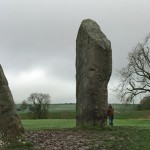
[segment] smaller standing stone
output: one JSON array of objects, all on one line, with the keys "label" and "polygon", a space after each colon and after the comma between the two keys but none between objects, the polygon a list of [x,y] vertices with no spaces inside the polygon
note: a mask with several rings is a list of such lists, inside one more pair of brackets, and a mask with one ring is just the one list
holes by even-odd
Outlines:
[{"label": "smaller standing stone", "polygon": [[24,134],[24,129],[20,119],[17,113],[17,112],[13,98],[10,90],[8,84],[7,80],[5,76],[1,64],[0,67],[0,140],[4,141],[5,142],[10,141],[10,142],[15,140],[18,137],[22,135],[23,132]]}]

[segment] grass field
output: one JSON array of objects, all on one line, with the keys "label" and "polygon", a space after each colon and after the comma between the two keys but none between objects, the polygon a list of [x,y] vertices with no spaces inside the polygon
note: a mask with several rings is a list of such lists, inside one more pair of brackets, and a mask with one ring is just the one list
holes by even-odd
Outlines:
[{"label": "grass field", "polygon": [[[88,145],[91,146],[90,150],[104,149],[107,150],[111,149],[112,150],[149,150],[150,148],[149,136],[150,134],[150,110],[144,111],[136,111],[135,106],[131,105],[114,105],[114,107],[116,111],[114,121],[114,126],[110,128],[111,127],[106,128],[106,130],[97,130],[89,129],[91,130],[86,129],[82,130],[82,132],[76,128],[75,111],[75,104],[56,104],[50,106],[49,115],[49,119],[36,120],[22,119],[22,122],[26,131],[31,132],[39,132],[43,131],[45,132],[60,133],[67,134],[71,132],[73,137],[83,134],[85,134],[84,138],[90,138],[89,143]],[[21,117],[26,116],[26,111],[24,112],[19,112],[19,113]],[[54,141],[60,140],[58,136]],[[77,142],[79,143],[78,141],[82,140],[77,138]],[[62,139],[63,143],[65,139]],[[61,134],[60,137],[62,136]]]},{"label": "grass field", "polygon": [[[74,112],[76,108],[76,105],[73,103],[69,104],[50,104],[49,108],[49,112],[62,112],[67,111],[72,112],[70,111]],[[128,104],[112,104],[115,109],[115,110],[120,112],[121,110],[121,112],[126,111],[131,111],[135,110],[135,109],[137,105],[135,104],[136,105]],[[16,107],[19,108],[20,108],[20,104],[16,104]],[[24,112],[28,112],[28,108],[27,110],[23,111]]]},{"label": "grass field", "polygon": [[[136,111],[136,105],[132,106],[134,105],[117,104],[113,104],[113,106],[116,112],[115,115],[115,119],[140,119],[144,118],[145,119],[149,119],[150,117],[150,111]],[[75,108],[75,104],[51,104],[49,110],[48,120],[49,119],[75,119],[76,115]],[[19,114],[22,119],[29,119],[28,112],[27,110],[23,111],[19,111]]]},{"label": "grass field", "polygon": [[[86,138],[91,137],[90,139],[90,143],[89,144],[85,143],[86,145],[90,145],[91,146],[90,150],[97,150],[102,148],[106,150],[149,150],[150,148],[149,136],[150,134],[150,120],[146,119],[115,119],[114,122],[114,126],[105,130],[100,131],[96,129],[96,130],[91,129],[89,130],[85,129],[81,131],[75,128],[76,123],[75,119],[47,119],[43,120],[22,120],[22,122],[26,130],[31,131],[41,131],[41,130],[45,131],[49,131],[53,133],[58,132],[60,133],[60,130],[62,130],[62,133],[67,135],[68,133],[72,132],[72,136],[77,136],[78,134],[80,135],[84,133]],[[55,137],[57,138],[53,140],[59,139],[59,137]],[[79,141],[83,139],[78,139]]]},{"label": "grass field", "polygon": [[25,129],[28,130],[38,130],[53,129],[57,129],[70,128],[74,128],[76,123],[74,119],[42,119],[40,120],[22,120],[22,122],[24,126]]},{"label": "grass field", "polygon": [[69,111],[70,112],[75,111],[75,106],[76,108],[75,104],[51,104],[49,108],[49,112],[63,112],[61,111],[65,112],[63,111]]},{"label": "grass field", "polygon": [[[44,119],[40,120],[22,120],[23,125],[26,130],[38,130],[45,129],[43,130],[48,129],[58,129],[69,128],[73,128],[76,126],[76,122],[75,119]],[[114,122],[114,126],[120,126],[121,128],[121,126],[125,127],[123,126],[129,127],[129,126],[133,127],[137,127],[150,128],[150,120],[140,119],[142,120],[136,119],[115,119]]]},{"label": "grass field", "polygon": [[[56,129],[63,128],[71,128],[75,127],[76,124],[75,119],[75,104],[54,104],[50,106],[49,119],[35,120],[29,120],[28,118],[24,119],[22,119],[23,124],[25,128],[25,129],[30,130],[50,129],[58,128]],[[149,128],[150,126],[150,110],[138,111],[134,111],[133,106],[134,105],[128,105],[116,104],[113,106],[117,112],[115,113],[114,124],[116,126],[130,126],[141,127],[145,127]],[[26,112],[20,112],[21,116],[26,115]]]}]

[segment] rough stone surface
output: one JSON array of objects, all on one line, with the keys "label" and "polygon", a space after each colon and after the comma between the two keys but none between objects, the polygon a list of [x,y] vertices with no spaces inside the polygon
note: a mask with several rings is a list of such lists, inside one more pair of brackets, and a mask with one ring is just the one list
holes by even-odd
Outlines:
[{"label": "rough stone surface", "polygon": [[0,64],[0,140],[14,140],[24,132],[24,128],[23,127],[20,119],[17,113],[17,112],[13,98],[10,90],[8,84],[7,80],[5,76],[2,68]]},{"label": "rough stone surface", "polygon": [[83,20],[80,26],[77,37],[76,42],[76,112],[77,110],[76,115],[77,126],[92,125],[98,125],[96,124],[105,125],[106,123],[106,116],[105,112],[102,108],[107,108],[108,100],[107,101],[108,94],[107,89],[107,85],[109,81],[111,75],[112,69],[112,54],[111,45],[110,41],[109,41],[101,30],[99,26],[95,21],[88,19],[85,20]]}]

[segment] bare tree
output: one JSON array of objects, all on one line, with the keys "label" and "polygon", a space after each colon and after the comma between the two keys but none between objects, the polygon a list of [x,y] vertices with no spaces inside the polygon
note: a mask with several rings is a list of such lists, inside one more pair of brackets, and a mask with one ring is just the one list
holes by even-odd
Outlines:
[{"label": "bare tree", "polygon": [[48,117],[48,111],[50,102],[50,98],[49,94],[37,93],[33,93],[28,97],[27,101],[23,101],[24,106],[26,104],[29,109],[30,113],[32,114],[34,118],[39,119],[43,119]]},{"label": "bare tree", "polygon": [[140,95],[150,92],[150,34],[147,35],[143,43],[138,43],[136,47],[128,54],[128,58],[129,62],[127,66],[118,71],[118,72],[120,79],[119,83],[116,89],[117,93],[117,95],[123,103],[124,102],[131,102],[138,96],[136,95],[142,94]]}]

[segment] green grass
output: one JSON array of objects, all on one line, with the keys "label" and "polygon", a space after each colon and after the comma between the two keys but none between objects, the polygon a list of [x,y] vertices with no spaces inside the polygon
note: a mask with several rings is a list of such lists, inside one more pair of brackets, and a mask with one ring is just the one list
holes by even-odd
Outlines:
[{"label": "green grass", "polygon": [[65,111],[69,112],[67,111],[71,112],[73,111],[74,113],[75,111],[75,109],[76,105],[74,104],[51,104],[49,108],[49,112],[65,112],[63,111],[67,112]]},{"label": "green grass", "polygon": [[[149,119],[150,117],[150,110],[146,110],[142,111],[133,111],[123,112],[115,113],[115,119]],[[52,111],[54,112],[49,112],[48,119],[75,119],[76,115],[75,111]],[[23,119],[29,119],[28,113],[24,112],[19,112],[20,117]]]},{"label": "green grass", "polygon": [[[72,103],[70,104],[50,104],[49,107],[49,112],[59,112],[70,111],[68,112],[72,111],[75,111],[76,107],[76,104]],[[20,104],[16,104],[16,108],[20,108],[21,105]],[[25,113],[30,111],[27,109],[23,111],[19,111],[21,112],[25,112]]]},{"label": "green grass", "polygon": [[[49,112],[48,117],[48,119],[75,119],[76,118],[76,114],[75,111],[57,111],[59,112],[53,111],[55,112]],[[19,112],[19,115],[21,119],[31,119],[31,117],[28,112]]]},{"label": "green grass", "polygon": [[[74,103],[70,103],[72,104],[50,104],[49,111],[50,112],[55,112],[70,111],[75,111],[76,107],[76,104]],[[128,104],[112,104],[116,111],[121,111],[119,112],[128,111],[135,110],[135,109],[137,105],[135,104],[136,105]],[[20,104],[16,104],[16,107],[19,108],[20,108],[21,105]],[[29,110],[28,109],[23,112],[28,112]]]},{"label": "green grass", "polygon": [[112,105],[116,111],[122,112],[129,111],[133,111],[137,110],[137,104],[132,105],[134,104],[112,104]]},{"label": "green grass", "polygon": [[[35,130],[52,129],[57,129],[70,128],[74,128],[76,126],[76,122],[75,119],[44,119],[40,120],[22,120],[23,125],[26,130]],[[143,127],[150,128],[150,120],[146,120],[130,119],[115,119],[114,122],[114,126],[126,126],[139,127]]]},{"label": "green grass", "polygon": [[146,119],[150,119],[150,110],[144,110],[142,111],[129,111],[125,112],[115,113],[115,118],[118,119],[141,119],[145,118]]},{"label": "green grass", "polygon": [[76,123],[74,119],[42,119],[40,120],[22,120],[23,125],[26,131],[27,130],[36,130],[55,129],[70,128],[74,128]]},{"label": "green grass", "polygon": [[[120,150],[149,150],[150,148],[150,141],[149,143],[150,135],[150,110],[144,111],[135,111],[135,107],[133,105],[113,104],[114,110],[119,112],[115,113],[114,122],[114,126],[110,128],[106,128],[104,131],[96,129],[95,130],[91,129],[87,130],[86,128],[84,132],[90,132],[91,137],[90,140],[93,146],[92,146],[91,150],[103,149]],[[76,117],[75,108],[75,104],[53,104],[50,106],[49,113],[49,119],[35,120],[29,120],[27,115],[27,111],[23,112],[19,112],[21,118],[26,118],[21,120],[24,126],[25,130],[32,130],[30,131],[37,130],[59,130],[74,131],[74,130],[80,133],[81,134],[79,130],[75,128],[76,124],[75,115]]]},{"label": "green grass", "polygon": [[[91,137],[90,140],[93,146],[91,150],[103,149],[120,150],[149,150],[150,148],[150,141],[149,143],[150,135],[150,110],[144,111],[136,111],[136,105],[117,104],[113,104],[113,106],[116,112],[115,114],[114,121],[114,126],[110,128],[106,128],[104,131],[95,129],[96,130],[89,130],[84,132],[90,132]],[[28,120],[29,116],[27,114],[28,110],[27,110],[23,112],[19,112],[21,118],[25,118],[22,120],[25,130],[32,130],[30,131],[37,130],[62,130],[77,131],[79,130],[75,128],[76,124],[75,115],[76,117],[75,108],[75,104],[52,104],[50,105],[49,114],[49,119],[35,120]],[[95,136],[97,138],[92,138]],[[95,147],[98,145],[100,147]]]},{"label": "green grass", "polygon": [[115,119],[114,121],[114,125],[117,126],[126,126],[139,127],[143,127],[150,128],[150,118],[149,120],[141,119]]},{"label": "green grass", "polygon": [[[70,128],[75,127],[75,119],[76,115],[75,110],[75,104],[53,104],[50,109],[52,110],[49,113],[49,119],[45,120],[30,120],[28,119],[29,117],[26,112],[19,112],[20,116],[22,119],[25,129],[29,129],[34,130],[38,129],[38,130],[42,129],[59,128]],[[114,104],[115,109],[116,111],[116,107],[118,107],[117,110],[119,110],[119,108],[122,110],[121,108],[127,107],[129,111],[120,111],[119,113],[115,113],[115,117],[114,122],[115,126],[129,126],[144,127],[148,127],[150,126],[150,110],[144,111],[133,111],[133,109],[129,109],[134,105],[132,105]],[[28,120],[23,120],[26,119]],[[149,120],[147,120],[148,118]]]},{"label": "green grass", "polygon": [[[85,129],[84,133],[86,136],[85,132],[90,132],[91,137],[90,141],[93,146],[91,150],[103,149],[120,150],[149,150],[150,148],[149,136],[150,134],[150,120],[145,120],[131,119],[125,120],[127,119],[115,119],[114,122],[114,127],[109,128],[105,130],[95,130],[93,129],[89,130]],[[75,130],[80,133],[80,129],[79,132],[75,127],[75,120],[73,119],[49,119],[45,120],[22,120],[24,126],[26,130],[50,130],[54,131],[54,129],[58,130],[62,129],[62,131],[66,130],[67,131],[73,131]]]},{"label": "green grass", "polygon": [[[29,129],[34,130],[38,129],[38,130],[42,129],[59,128],[70,128],[75,127],[75,116],[76,118],[75,109],[75,104],[53,104],[51,109],[53,110],[50,112],[49,113],[49,119],[47,120],[29,120],[29,117],[26,112],[19,112],[20,116],[22,119],[25,129]],[[117,126],[128,126],[145,127],[149,127],[150,125],[149,120],[146,119],[150,119],[150,110],[144,111],[137,111],[129,110],[131,111],[115,113],[114,125]],[[118,107],[118,109],[117,110],[122,107],[130,107],[133,105],[128,105],[116,104],[118,105],[114,105],[114,107]],[[26,119],[28,120],[23,120]],[[69,110],[70,108],[70,112]],[[66,111],[67,110],[69,111]]]},{"label": "green grass", "polygon": [[64,111],[60,112],[62,111],[58,112],[53,111],[55,112],[50,112],[49,115],[49,119],[75,119],[76,118],[76,114],[75,111],[65,111],[63,112]]},{"label": "green grass", "polygon": [[[135,119],[146,118],[148,115],[150,118],[150,110],[148,111],[135,111],[136,105],[128,104],[113,104],[113,106],[116,112],[120,112],[119,113],[115,113],[115,118],[118,119]],[[48,119],[75,119],[76,116],[75,107],[77,105],[73,104],[51,104],[49,108],[49,112]],[[20,111],[18,112],[21,118],[24,119],[30,119],[30,117],[28,115],[29,110],[24,110],[26,111]],[[20,106],[18,103],[17,107],[19,108]]]},{"label": "green grass", "polygon": [[146,128],[130,127],[114,127],[114,128],[111,132],[107,132],[108,136],[110,137],[109,140],[105,139],[103,141],[106,148],[106,149],[119,150],[117,149],[124,150],[149,150],[150,148],[149,136],[150,134],[150,128]]}]

